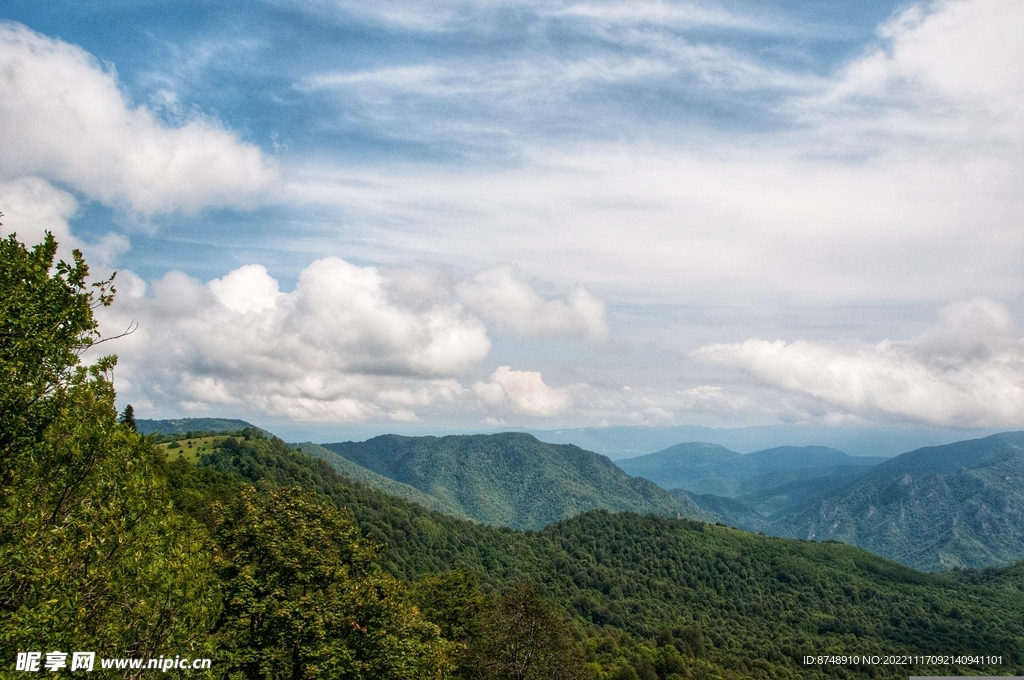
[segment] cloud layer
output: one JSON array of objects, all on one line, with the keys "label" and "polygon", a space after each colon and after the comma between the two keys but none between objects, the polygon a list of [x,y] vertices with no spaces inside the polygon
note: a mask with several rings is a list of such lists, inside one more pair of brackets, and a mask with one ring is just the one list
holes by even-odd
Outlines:
[{"label": "cloud layer", "polygon": [[[48,227],[66,244],[90,246],[89,260],[111,265],[130,248],[125,236],[93,232],[83,245],[72,229],[80,203],[96,202],[167,232],[168,253],[204,249],[216,263],[200,281],[168,269],[157,243],[148,253],[147,285],[125,272],[112,331],[137,318],[141,330],[124,341],[119,379],[125,395],[163,409],[237,408],[289,418],[323,420],[450,418],[554,418],[561,422],[673,423],[700,413],[726,418],[909,420],[947,425],[1024,424],[1020,339],[1003,304],[1023,299],[1024,193],[1024,17],[1016,0],[931,0],[903,5],[858,49],[748,3],[591,2],[389,1],[381,4],[307,0],[282,13],[257,3],[251,19],[174,44],[160,53],[175,63],[135,65],[140,82],[180,85],[196,108],[224,116],[182,118],[153,104],[83,49],[12,23],[0,23],[0,204],[7,227],[34,241]],[[953,300],[976,300],[943,308],[935,328],[925,333],[892,310],[912,310],[916,319]],[[258,139],[273,139],[285,171],[220,119]],[[877,309],[866,323],[840,318],[838,309]],[[235,212],[264,201],[274,204],[250,223]],[[284,292],[279,284],[257,260],[296,288]],[[270,15],[288,27],[260,25]]]},{"label": "cloud layer", "polygon": [[479,272],[470,280],[460,283],[457,289],[459,297],[468,308],[491,322],[500,330],[509,330],[524,336],[573,336],[586,337],[605,342],[609,335],[605,303],[578,285],[565,301],[544,299],[533,290],[529,283],[516,276],[512,266],[504,265]]},{"label": "cloud layer", "polygon": [[[481,150],[497,144],[516,159],[496,167],[389,164],[386,170],[296,167],[288,194],[297,202],[346,212],[346,231],[332,236],[365,244],[371,231],[380,248],[366,253],[375,258],[399,251],[477,269],[505,260],[546,279],[601,291],[607,297],[670,304],[871,301],[946,301],[979,296],[1009,300],[1024,291],[1018,267],[1024,248],[1024,159],[1024,57],[1019,36],[1024,19],[1013,0],[945,0],[911,5],[880,27],[876,42],[831,74],[821,75],[762,63],[671,30],[669,15],[649,5],[644,20],[604,20],[625,11],[620,3],[566,6],[560,11],[587,16],[588,31],[604,31],[615,56],[594,53],[575,66],[576,53],[558,54],[559,64],[534,68],[510,61],[507,78],[491,78],[494,61],[448,65],[432,62],[321,79],[320,86],[337,90],[345,102],[365,100],[374,111],[367,119],[413,136],[422,122],[424,138],[437,139],[446,124],[460,141],[484,135]],[[637,112],[603,110],[604,100],[627,106],[635,93],[666,93],[650,70],[654,52],[676,55],[664,74],[683,102],[689,94],[753,102],[761,125],[688,126],[688,118],[648,122]],[[594,102],[549,98],[532,80],[575,68],[597,93]],[[686,54],[721,57],[695,81],[675,77],[697,63]],[[604,124],[631,132],[625,139],[600,132]],[[629,88],[616,90],[597,73],[612,74]],[[501,124],[534,119],[523,134]],[[607,70],[609,58],[638,67]],[[588,131],[582,137],[563,134],[566,127]],[[591,120],[578,126],[572,117],[581,111]],[[549,125],[535,121],[541,113],[558,119]],[[479,96],[482,106],[463,106]],[[410,120],[410,112],[432,112]]]},{"label": "cloud layer", "polygon": [[840,413],[859,415],[865,419],[894,418],[952,427],[1017,426],[1024,421],[1024,339],[1014,325],[1006,308],[988,300],[981,299],[947,306],[939,312],[937,323],[920,337],[909,341],[885,341],[875,344],[855,342],[837,343],[749,339],[741,343],[715,344],[702,347],[689,355],[697,361],[738,369],[765,385],[792,393],[810,395]]},{"label": "cloud layer", "polygon": [[[384,270],[357,266],[332,256],[315,261],[302,271],[293,291],[284,293],[262,265],[246,265],[205,284],[175,271],[148,285],[129,272],[122,273],[119,298],[112,310],[103,310],[103,327],[109,333],[137,322],[138,330],[111,348],[120,355],[119,388],[123,396],[153,408],[202,410],[217,406],[294,419],[350,422],[370,419],[417,420],[417,411],[448,408],[549,417],[562,413],[571,403],[567,389],[547,387],[539,373],[500,367],[488,379],[467,390],[459,381],[485,360],[492,346],[483,321],[457,300],[453,285],[437,271],[421,268]],[[522,314],[518,298],[508,301],[500,293],[511,284],[524,300],[542,310],[567,310],[569,322],[502,326],[498,331],[572,336],[590,331],[590,324],[607,334],[602,302],[582,290],[573,292],[569,303],[540,297],[527,283],[511,279],[508,271],[494,283],[485,275],[470,279],[471,289],[488,301],[488,313]],[[496,295],[488,294],[488,286],[497,287]]]}]

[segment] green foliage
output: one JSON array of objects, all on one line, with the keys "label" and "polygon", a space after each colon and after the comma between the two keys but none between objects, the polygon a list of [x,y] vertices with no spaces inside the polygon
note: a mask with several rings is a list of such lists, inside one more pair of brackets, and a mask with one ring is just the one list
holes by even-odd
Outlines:
[{"label": "green foliage", "polygon": [[582,680],[584,676],[583,658],[568,626],[557,611],[542,597],[535,585],[518,583],[512,585],[500,596],[491,596],[482,611],[477,617],[478,629],[471,640],[461,671],[464,677],[482,680]]},{"label": "green foliage", "polygon": [[[411,579],[459,568],[475,576],[484,591],[495,592],[520,581],[543,584],[545,595],[574,616],[586,628],[588,669],[602,679],[629,666],[636,674],[683,665],[682,677],[828,677],[836,675],[899,677],[928,668],[822,669],[802,666],[802,655],[870,649],[872,653],[933,654],[956,649],[1003,655],[1007,665],[992,671],[1024,670],[1024,579],[1019,568],[941,575],[923,574],[850,546],[766,537],[692,521],[594,511],[552,525],[539,532],[521,532],[470,523],[438,514],[341,477],[325,463],[290,449],[279,440],[252,437],[208,456],[204,463],[225,473],[273,488],[293,483],[314,490],[351,511],[359,526],[387,544],[379,560],[389,572]],[[415,595],[439,625],[445,625],[445,609]],[[591,649],[589,640],[607,639],[611,634],[616,651]],[[458,592],[458,582],[445,586]]]},{"label": "green foliage", "polygon": [[131,404],[127,404],[120,417],[119,418],[119,422],[134,431],[138,431],[137,425],[134,413],[134,409]]},{"label": "green foliage", "polygon": [[[0,492],[16,482],[17,463],[41,445],[46,430],[64,410],[71,389],[87,380],[85,372],[79,368],[79,355],[99,338],[92,312],[94,305],[110,305],[113,292],[110,280],[95,284],[93,292],[87,282],[88,270],[78,250],[74,251],[72,265],[61,261],[54,265],[57,243],[49,232],[43,242],[28,251],[13,235],[0,241],[0,343],[0,413],[4,417],[0,435]],[[109,368],[113,362],[107,361],[99,370]]]},{"label": "green foliage", "polygon": [[378,547],[364,538],[356,525],[341,512],[300,491],[286,488],[261,494],[249,486],[224,510],[214,535],[221,549],[216,568],[224,590],[224,608],[215,630],[225,674],[241,678],[298,678],[329,677],[391,679],[437,677],[449,667],[446,643],[440,638],[437,627],[423,620],[405,600],[403,588],[397,581],[373,567]]},{"label": "green foliage", "polygon": [[162,420],[138,419],[137,426],[140,432],[149,435],[194,435],[211,434],[240,431],[251,428],[258,429],[253,425],[243,420],[235,419],[211,418],[184,418]]},{"label": "green foliage", "polygon": [[708,515],[687,499],[678,500],[648,480],[631,478],[604,456],[569,445],[549,445],[526,433],[504,433],[495,435],[425,437],[379,436],[364,442],[349,442],[323,445],[330,451],[378,474],[410,486],[460,510],[467,517],[485,523],[527,529],[538,529],[552,522],[594,509],[603,509],[709,519]]},{"label": "green foliage", "polygon": [[346,477],[382,491],[390,495],[399,497],[444,514],[463,519],[470,519],[455,501],[441,499],[423,492],[412,486],[392,479],[372,471],[329,450],[320,445],[310,442],[291,445],[295,448],[307,454],[327,461],[337,472]]},{"label": "green foliage", "polygon": [[477,579],[473,573],[463,570],[453,570],[434,575],[423,576],[415,584],[412,593],[413,601],[428,619],[438,625],[442,635],[446,639],[465,646],[475,635],[475,622],[485,609],[486,598],[479,588]]},{"label": "green foliage", "polygon": [[29,251],[12,236],[0,242],[0,445],[0,642],[4,651],[19,649],[94,649],[125,654],[158,655],[163,651],[192,652],[205,642],[204,630],[216,612],[216,588],[209,570],[209,543],[194,522],[167,511],[169,502],[163,483],[154,472],[156,464],[151,446],[128,426],[117,424],[110,374],[115,358],[102,358],[87,369],[80,365],[79,355],[98,340],[93,306],[109,304],[113,293],[109,280],[89,287],[87,267],[76,250],[73,264],[53,263],[57,245],[49,234],[44,242]]},{"label": "green foliage", "polygon": [[802,511],[774,521],[774,532],[783,535],[841,540],[921,569],[938,570],[953,567],[980,567],[1005,564],[1024,558],[1024,443],[1024,433],[1008,433],[908,452],[879,465],[854,479],[841,489],[805,499]]}]

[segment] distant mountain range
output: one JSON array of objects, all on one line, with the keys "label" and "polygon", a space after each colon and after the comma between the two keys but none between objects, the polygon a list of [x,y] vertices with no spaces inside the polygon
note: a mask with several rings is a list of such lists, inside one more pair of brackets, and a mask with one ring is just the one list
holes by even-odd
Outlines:
[{"label": "distant mountain range", "polygon": [[855,464],[862,459],[821,447],[779,448],[742,455],[711,444],[681,444],[653,454],[617,462],[625,471],[654,480],[681,499],[688,499],[739,528],[795,538],[843,541],[921,569],[936,570],[952,567],[983,567],[1024,559],[1024,433],[1017,432],[915,450],[868,466]]},{"label": "distant mountain range", "polygon": [[1024,559],[1024,432],[1013,432],[944,446],[923,448],[903,454],[847,481],[841,488],[806,500],[805,509],[775,522],[779,534],[818,540],[839,540],[920,568],[932,570],[953,567],[982,567]]},{"label": "distant mountain range", "polygon": [[[593,509],[719,521],[750,531],[809,540],[838,540],[925,570],[1007,564],[1024,558],[1024,433],[1007,433],[940,446],[921,448],[892,458],[855,456],[823,446],[781,447],[741,454],[716,444],[698,442],[673,445],[661,451],[612,463],[607,457],[574,446],[545,443],[526,433],[434,437],[378,436],[363,442],[289,445],[324,460],[348,478],[450,516],[495,525],[534,530]],[[137,422],[141,431],[181,434],[191,431],[231,431],[253,426],[242,420],[205,418]]]},{"label": "distant mountain range", "polygon": [[[465,516],[480,522],[526,529],[539,529],[553,522],[595,509],[710,520],[718,517],[703,510],[688,498],[676,498],[650,481],[629,476],[604,456],[570,445],[549,445],[526,433],[504,433],[493,435],[455,435],[443,437],[411,437],[384,435],[366,441],[326,444],[322,447],[343,459],[379,475],[414,488],[448,507],[457,508]],[[328,458],[320,454],[344,473],[346,467],[335,458]]]},{"label": "distant mountain range", "polygon": [[701,443],[682,443],[652,454],[616,461],[618,466],[631,475],[646,478],[667,489],[682,488],[695,493],[734,497],[791,481],[803,480],[810,476],[844,476],[861,472],[886,460],[881,457],[854,457],[834,449],[816,446],[798,447],[779,447],[746,454],[740,454],[715,444]]},{"label": "distant mountain range", "polygon": [[573,444],[608,456],[613,460],[635,457],[664,449],[680,442],[704,442],[717,444],[737,452],[746,453],[781,446],[827,446],[855,456],[875,456],[890,457],[922,447],[942,445],[970,438],[978,438],[997,433],[994,429],[959,430],[928,427],[905,427],[893,428],[838,426],[818,426],[806,424],[778,424],[737,428],[716,428],[690,425],[674,426],[615,426],[539,431],[531,431],[539,440],[551,443]]}]

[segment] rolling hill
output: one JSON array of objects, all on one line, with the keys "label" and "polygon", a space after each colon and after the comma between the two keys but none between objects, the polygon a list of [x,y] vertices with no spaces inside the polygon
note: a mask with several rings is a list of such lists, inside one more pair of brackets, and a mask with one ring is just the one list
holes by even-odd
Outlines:
[{"label": "rolling hill", "polygon": [[553,522],[595,509],[601,509],[714,520],[715,516],[701,509],[689,499],[677,499],[650,481],[630,477],[604,456],[569,445],[546,444],[525,433],[505,433],[493,435],[457,435],[442,437],[411,437],[384,435],[366,441],[323,444],[324,449],[375,473],[412,487],[442,503],[459,508],[465,516],[484,523],[527,529],[539,529]]}]

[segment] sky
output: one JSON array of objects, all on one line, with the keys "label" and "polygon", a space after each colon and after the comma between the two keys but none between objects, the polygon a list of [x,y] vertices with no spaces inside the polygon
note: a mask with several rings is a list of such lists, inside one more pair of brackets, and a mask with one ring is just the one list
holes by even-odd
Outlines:
[{"label": "sky", "polygon": [[1019,0],[939,0],[931,2],[564,0],[506,2],[502,0],[249,0],[245,2],[7,0],[0,9],[0,203],[5,231],[34,243],[49,229],[68,252],[80,247],[98,278],[117,271],[117,300],[98,314],[105,336],[133,331],[98,348],[120,357],[114,378],[120,404],[132,403],[140,417],[236,417],[295,432],[435,432],[691,425],[724,428],[779,425],[966,431],[1024,429],[1024,15]]}]

